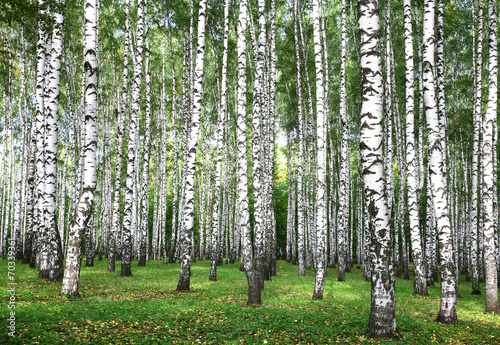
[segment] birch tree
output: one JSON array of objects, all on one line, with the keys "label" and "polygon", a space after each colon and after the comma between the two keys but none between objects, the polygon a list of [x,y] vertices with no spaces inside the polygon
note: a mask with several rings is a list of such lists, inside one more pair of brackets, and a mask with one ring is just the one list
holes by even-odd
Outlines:
[{"label": "birch tree", "polygon": [[151,122],[151,92],[150,88],[151,80],[149,65],[150,50],[149,47],[149,31],[148,18],[146,14],[145,43],[145,71],[146,97],[145,126],[144,149],[142,175],[142,182],[141,219],[141,227],[139,257],[139,266],[145,266],[147,257],[149,225],[148,221],[149,217],[149,156],[151,136],[150,124]]},{"label": "birch tree", "polygon": [[388,338],[393,336],[396,331],[395,306],[395,281],[391,256],[390,218],[385,190],[386,186],[382,156],[382,130],[383,98],[382,73],[379,40],[380,34],[378,4],[378,0],[368,0],[359,4],[358,17],[360,33],[360,67],[362,75],[362,92],[360,142],[360,151],[365,198],[370,218],[369,224],[372,243],[377,249],[371,253],[371,304],[368,331],[369,336],[375,338]]},{"label": "birch tree", "polygon": [[113,199],[112,220],[112,226],[109,238],[108,272],[115,272],[116,242],[119,235],[120,224],[120,201],[122,177],[123,146],[124,134],[124,123],[127,117],[128,101],[128,63],[129,65],[128,55],[130,40],[130,29],[129,0],[125,0],[125,40],[124,47],[122,97],[120,107],[120,112],[116,111],[115,116],[117,123],[117,137],[116,141],[117,151],[116,155],[115,182]]},{"label": "birch tree", "polygon": [[[228,48],[229,26],[229,0],[226,0],[224,7],[224,31],[223,46],[222,69],[221,92],[220,107],[218,115],[218,126],[216,131],[217,149],[217,157],[215,170],[215,194],[214,198],[212,231],[211,258],[210,280],[215,281],[217,276],[217,239],[220,227],[219,216],[221,201],[222,156],[223,152],[223,144],[222,140],[225,121],[227,110],[227,70]],[[224,188],[228,188],[226,184]]]},{"label": "birch tree", "polygon": [[324,98],[323,63],[322,59],[323,55],[320,33],[320,24],[319,1],[313,0],[313,22],[314,42],[316,77],[316,101],[317,123],[317,177],[316,200],[316,229],[317,233],[316,242],[316,277],[313,300],[319,300],[323,299],[324,282],[326,274],[326,260],[325,256],[326,250],[327,219],[326,198],[326,142],[327,138],[326,131],[326,116],[324,110]]},{"label": "birch tree", "polygon": [[498,90],[497,86],[498,78],[497,24],[496,2],[492,0],[488,1],[489,31],[489,57],[488,61],[489,69],[488,92],[488,104],[483,124],[482,158],[484,173],[484,179],[482,189],[482,200],[484,224],[484,256],[486,280],[486,295],[485,312],[500,314],[500,309],[498,297],[497,274],[497,269],[495,259],[495,225],[493,201],[494,187],[494,167],[493,162],[496,152],[496,148],[493,141],[494,131],[494,124],[497,120],[497,108]]},{"label": "birch tree", "polygon": [[66,263],[61,291],[61,295],[79,296],[79,283],[81,263],[83,252],[82,244],[84,231],[92,215],[94,204],[96,184],[96,169],[97,163],[96,159],[97,143],[97,113],[98,67],[96,54],[97,50],[97,27],[98,19],[97,0],[86,0],[84,11],[85,33],[84,39],[85,61],[84,65],[85,79],[85,140],[83,148],[83,164],[82,191],[78,202],[75,206],[69,228],[69,236]]},{"label": "birch tree", "polygon": [[202,101],[201,103],[204,59],[205,50],[206,0],[200,0],[198,16],[197,51],[195,64],[194,77],[194,83],[192,107],[191,129],[189,139],[185,164],[185,201],[183,223],[183,227],[181,237],[181,270],[177,287],[177,291],[185,291],[190,289],[190,283],[192,252],[194,244],[193,232],[194,226],[194,188],[195,166],[196,154],[198,143],[198,138]]},{"label": "birch tree", "polygon": [[249,214],[248,184],[247,169],[247,144],[246,111],[246,50],[247,46],[246,42],[247,22],[247,0],[241,0],[239,7],[239,14],[237,26],[237,45],[238,67],[238,84],[236,102],[237,100],[237,202],[236,206],[238,217],[238,226],[241,233],[242,249],[242,262],[246,276],[248,285],[248,305],[261,305],[261,290],[258,273],[254,266],[253,259],[253,252],[250,229]]},{"label": "birch tree", "polygon": [[338,262],[339,266],[338,277],[338,281],[345,281],[346,261],[346,252],[347,246],[346,242],[348,230],[349,198],[348,194],[349,182],[347,177],[349,160],[348,157],[348,145],[349,127],[347,111],[346,75],[346,15],[345,0],[342,0],[341,31],[341,45],[340,49],[341,59],[340,86],[340,115],[342,127],[342,133],[340,159],[340,165],[339,208],[338,213],[339,223],[337,235],[338,235]]},{"label": "birch tree", "polygon": [[147,5],[146,0],[139,0],[137,10],[136,53],[134,59],[134,69],[132,93],[132,109],[129,128],[129,134],[127,160],[126,187],[124,206],[123,226],[122,235],[122,251],[121,276],[131,276],[132,244],[132,232],[136,230],[133,229],[134,219],[133,209],[134,199],[135,179],[136,169],[137,141],[139,121],[139,105],[142,80],[142,71],[144,32],[144,19]]},{"label": "birch tree", "polygon": [[478,13],[478,24],[477,22],[478,37],[475,72],[475,94],[473,118],[472,172],[471,197],[471,213],[470,232],[471,242],[470,255],[472,283],[472,294],[480,294],[478,263],[478,230],[479,216],[478,189],[480,164],[479,157],[479,150],[480,134],[482,119],[481,111],[482,93],[482,56],[483,8],[479,4]]},{"label": "birch tree", "polygon": [[296,84],[297,96],[298,134],[298,162],[297,169],[298,175],[297,180],[298,208],[298,236],[297,241],[298,253],[298,275],[302,277],[305,273],[304,251],[305,247],[305,210],[304,181],[305,163],[304,154],[305,150],[304,145],[305,140],[304,131],[305,127],[304,123],[302,103],[301,68],[300,52],[299,48],[298,31],[298,23],[299,19],[298,14],[298,0],[294,0],[294,38],[296,65],[296,76],[297,82]]},{"label": "birch tree", "polygon": [[444,155],[441,135],[437,110],[435,86],[435,68],[434,59],[435,43],[434,27],[435,5],[434,0],[425,0],[424,5],[423,44],[423,81],[425,112],[427,122],[429,169],[430,181],[435,212],[437,220],[438,236],[441,260],[441,305],[437,320],[442,323],[457,323],[456,304],[456,291],[455,287],[456,281],[454,276],[455,266],[453,254],[451,231],[448,208],[447,190],[444,167]]},{"label": "birch tree", "polygon": [[408,207],[412,248],[412,253],[414,265],[414,293],[420,295],[428,295],[427,288],[425,270],[424,259],[421,247],[421,243],[418,214],[417,191],[417,173],[414,128],[414,71],[412,26],[411,9],[411,0],[405,0],[404,5],[405,46],[406,66],[406,154],[408,189]]}]

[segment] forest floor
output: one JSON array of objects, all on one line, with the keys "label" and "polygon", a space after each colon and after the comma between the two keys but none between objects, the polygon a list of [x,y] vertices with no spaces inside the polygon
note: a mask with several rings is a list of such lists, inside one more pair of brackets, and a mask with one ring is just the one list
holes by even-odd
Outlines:
[{"label": "forest floor", "polygon": [[[59,296],[61,284],[40,280],[36,271],[16,261],[16,324],[15,337],[9,337],[5,321],[0,321],[0,343],[43,344],[225,344],[324,344],[341,343],[348,344],[381,343],[366,337],[370,303],[370,283],[363,279],[362,270],[354,268],[352,273],[346,273],[346,282],[337,282],[337,269],[328,269],[323,301],[312,301],[314,272],[306,270],[306,276],[297,277],[297,266],[278,260],[277,277],[264,285],[261,307],[246,307],[247,289],[245,274],[238,270],[238,263],[218,267],[218,282],[209,282],[209,261],[199,261],[192,266],[191,291],[186,293],[175,292],[180,264],[163,265],[159,262],[147,262],[147,267],[137,267],[137,262],[133,263],[132,277],[119,277],[120,263],[117,261],[117,273],[107,273],[107,260],[96,261],[95,267],[82,267],[80,286],[81,299],[68,299]],[[463,297],[458,299],[458,325],[445,325],[434,322],[439,310],[439,284],[429,288],[429,297],[413,296],[413,282],[396,278],[396,315],[399,339],[389,342],[397,344],[500,344],[500,316],[484,313],[484,283],[481,296],[470,295],[471,285],[462,276],[459,289]],[[7,260],[0,259],[1,274],[0,279],[0,320],[9,318]]]}]

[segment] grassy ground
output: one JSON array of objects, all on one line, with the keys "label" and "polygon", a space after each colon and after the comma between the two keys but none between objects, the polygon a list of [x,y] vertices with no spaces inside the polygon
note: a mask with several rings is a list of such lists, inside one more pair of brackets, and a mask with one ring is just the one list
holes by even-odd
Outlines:
[{"label": "grassy ground", "polygon": [[[107,273],[105,259],[92,268],[83,267],[81,274],[81,299],[70,300],[59,296],[61,284],[37,279],[37,272],[18,262],[16,266],[16,320],[16,338],[8,338],[4,321],[0,322],[0,342],[31,344],[87,343],[94,344],[199,344],[207,343],[226,344],[321,344],[339,343],[354,344],[381,342],[367,339],[365,334],[369,316],[370,296],[370,284],[363,279],[361,270],[355,268],[352,273],[346,273],[346,282],[337,282],[337,270],[328,270],[323,301],[311,301],[315,275],[309,270],[304,277],[297,277],[297,267],[282,261],[278,263],[278,276],[266,284],[262,295],[263,307],[246,307],[246,281],[244,273],[238,271],[238,264],[218,267],[218,282],[208,282],[209,261],[196,262],[192,268],[191,293],[175,293],[180,264],[171,264],[164,266],[158,262],[148,262],[146,267],[133,266],[133,277],[119,277],[119,262],[116,273]],[[429,297],[418,297],[413,295],[412,281],[396,280],[396,312],[399,340],[392,343],[407,344],[447,343],[452,344],[500,344],[500,316],[484,314],[484,296],[470,296],[471,285],[463,279],[459,287],[463,297],[458,300],[458,325],[444,325],[434,322],[439,308],[439,285],[429,288]],[[1,271],[0,284],[1,308],[0,319],[4,320],[8,317],[7,260],[0,260]]]}]

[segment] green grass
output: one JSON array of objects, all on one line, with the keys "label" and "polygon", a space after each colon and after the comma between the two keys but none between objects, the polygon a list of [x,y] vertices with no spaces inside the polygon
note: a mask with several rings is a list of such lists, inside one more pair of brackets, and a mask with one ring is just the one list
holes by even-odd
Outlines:
[{"label": "green grass", "polygon": [[[119,277],[119,262],[116,273],[106,273],[106,261],[95,261],[96,267],[82,267],[80,286],[81,299],[70,300],[59,296],[61,284],[44,281],[37,278],[37,272],[18,262],[16,266],[17,298],[16,312],[17,326],[15,338],[8,338],[4,322],[0,322],[0,342],[31,344],[87,343],[92,344],[225,344],[323,344],[338,343],[353,344],[382,342],[366,339],[370,300],[370,283],[363,280],[361,269],[354,269],[352,273],[346,273],[346,282],[337,282],[337,271],[328,269],[323,301],[312,301],[314,274],[309,270],[304,277],[297,277],[297,267],[282,261],[278,263],[278,276],[266,284],[262,296],[263,307],[246,307],[246,276],[238,270],[239,264],[225,265],[218,267],[218,282],[209,282],[209,261],[196,262],[192,267],[191,293],[175,293],[180,264],[163,265],[159,262],[148,262],[146,267],[133,266],[133,277]],[[429,297],[413,296],[413,281],[396,280],[396,313],[399,340],[390,342],[402,344],[500,344],[500,316],[485,314],[484,309],[484,288],[481,296],[470,296],[471,284],[461,277],[460,291],[463,297],[458,299],[458,325],[444,325],[434,322],[439,309],[439,285],[429,288]],[[3,273],[0,278],[1,320],[5,320],[8,315],[7,302],[7,260],[0,260]]]}]

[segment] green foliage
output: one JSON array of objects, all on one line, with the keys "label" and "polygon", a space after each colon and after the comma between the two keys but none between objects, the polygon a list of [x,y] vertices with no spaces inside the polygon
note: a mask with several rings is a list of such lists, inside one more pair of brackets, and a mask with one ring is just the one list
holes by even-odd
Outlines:
[{"label": "green foliage", "polygon": [[[222,344],[248,343],[265,344],[327,344],[338,343],[373,344],[381,341],[367,339],[365,332],[369,317],[370,297],[370,283],[364,280],[358,268],[347,274],[347,282],[337,283],[335,270],[329,269],[325,284],[324,301],[311,301],[315,275],[310,271],[303,277],[297,277],[297,267],[280,260],[277,269],[278,276],[267,282],[262,296],[263,306],[259,308],[247,307],[247,285],[244,273],[238,271],[239,263],[219,266],[217,282],[210,282],[208,278],[210,263],[206,261],[197,262],[192,268],[192,291],[188,293],[174,292],[181,264],[163,265],[159,262],[148,262],[146,266],[135,270],[133,277],[122,278],[118,273],[106,273],[106,261],[95,261],[95,267],[82,267],[80,299],[66,299],[59,296],[60,284],[39,280],[36,271],[18,263],[16,267],[17,291],[16,317],[17,325],[15,338],[8,338],[5,327],[1,328],[0,340],[7,343],[30,344],[86,343],[99,344],[185,344],[199,343]],[[500,320],[497,316],[484,313],[484,296],[470,295],[471,287],[463,278],[459,288],[463,296],[458,302],[457,311],[460,322],[454,325],[444,325],[434,322],[439,308],[439,285],[429,288],[429,297],[413,296],[413,282],[396,279],[396,310],[399,340],[393,344],[441,344],[446,343],[495,344],[500,336]],[[7,292],[4,288],[0,294],[3,301],[7,301]],[[1,259],[0,266],[6,272],[7,260]],[[0,283],[6,287],[7,275],[2,275]]]}]

